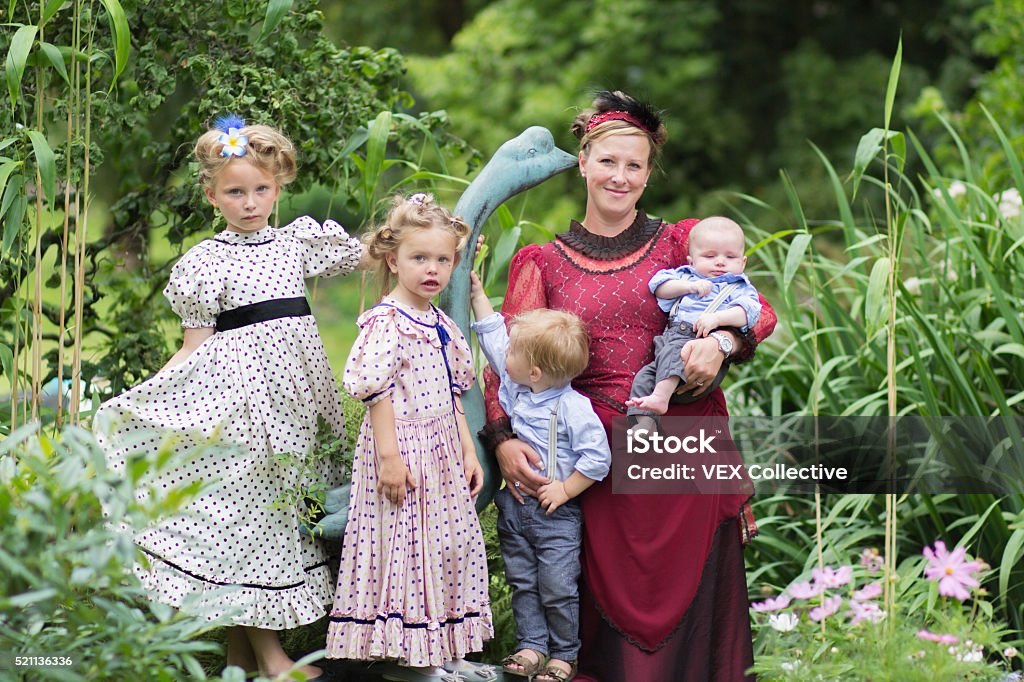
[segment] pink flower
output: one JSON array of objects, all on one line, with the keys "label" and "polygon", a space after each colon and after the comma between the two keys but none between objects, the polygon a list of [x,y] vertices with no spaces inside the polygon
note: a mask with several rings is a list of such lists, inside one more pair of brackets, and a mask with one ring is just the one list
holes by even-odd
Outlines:
[{"label": "pink flower", "polygon": [[937,580],[940,595],[953,597],[961,601],[969,598],[970,592],[964,587],[975,588],[979,586],[979,582],[971,576],[981,570],[982,564],[978,561],[966,561],[966,550],[962,547],[956,548],[952,553],[948,552],[943,541],[936,540],[934,553],[930,547],[924,547],[923,553],[927,560],[929,565],[925,567],[924,573],[927,578]]},{"label": "pink flower", "polygon": [[883,591],[882,583],[876,582],[868,585],[861,589],[854,592],[852,596],[853,599],[859,601],[865,601],[874,599],[881,595]]},{"label": "pink flower", "polygon": [[787,607],[790,603],[790,597],[784,594],[783,594],[776,598],[771,598],[761,602],[757,602],[750,605],[755,612],[769,612],[781,610]]},{"label": "pink flower", "polygon": [[925,629],[917,630],[917,637],[929,641],[945,644],[955,644],[959,642],[959,638],[951,634],[941,634],[933,633]]},{"label": "pink flower", "polygon": [[809,580],[792,584],[786,589],[790,596],[797,599],[811,599],[820,595],[824,592],[824,586],[816,582],[812,584]]},{"label": "pink flower", "polygon": [[875,602],[869,601],[849,601],[850,610],[845,615],[852,616],[850,624],[855,625],[862,621],[866,620],[872,623],[876,623],[882,620],[886,614]]},{"label": "pink flower", "polygon": [[837,569],[832,569],[829,565],[821,569],[815,568],[812,572],[812,576],[816,584],[820,584],[827,588],[834,588],[841,587],[849,583],[852,578],[852,566],[842,566]]},{"label": "pink flower", "polygon": [[884,561],[877,548],[865,548],[860,555],[860,565],[864,566],[870,574],[880,571],[883,567]]},{"label": "pink flower", "polygon": [[811,620],[816,621],[821,621],[837,612],[842,604],[842,598],[838,596],[826,597],[822,605],[812,608],[808,614]]}]

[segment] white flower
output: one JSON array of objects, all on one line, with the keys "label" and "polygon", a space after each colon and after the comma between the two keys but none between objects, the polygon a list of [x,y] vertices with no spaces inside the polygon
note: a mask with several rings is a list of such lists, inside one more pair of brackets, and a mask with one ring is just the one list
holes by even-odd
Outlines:
[{"label": "white flower", "polygon": [[[959,180],[955,180],[947,187],[947,192],[952,199],[966,194],[967,188],[963,182]],[[937,187],[931,191],[935,197],[941,199],[942,197],[942,189]]]},{"label": "white flower", "polygon": [[1009,647],[1004,649],[1002,653],[1005,658],[1013,658],[1019,655],[1019,651],[1013,647]]},{"label": "white flower", "polygon": [[1016,188],[1009,188],[994,196],[994,198],[998,203],[998,210],[1004,219],[1011,219],[1016,218],[1021,215],[1022,201],[1020,193]]},{"label": "white flower", "polygon": [[775,630],[781,632],[788,632],[794,629],[799,622],[799,617],[791,613],[782,613],[780,614],[773,614],[769,616],[769,625]]}]

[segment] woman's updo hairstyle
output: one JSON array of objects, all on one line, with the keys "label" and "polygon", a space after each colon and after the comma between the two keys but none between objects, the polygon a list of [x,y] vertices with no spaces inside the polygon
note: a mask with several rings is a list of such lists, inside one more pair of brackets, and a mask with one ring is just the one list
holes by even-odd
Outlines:
[{"label": "woman's updo hairstyle", "polygon": [[241,158],[247,160],[261,170],[273,176],[279,185],[283,187],[292,181],[296,175],[296,150],[291,141],[276,129],[265,125],[243,125],[237,131],[237,135],[247,137],[247,142],[242,146],[243,154],[235,153],[225,156],[223,139],[228,130],[218,127],[210,129],[199,138],[194,149],[194,155],[200,167],[198,181],[204,189],[213,187],[220,171],[235,158]]},{"label": "woman's updo hairstyle", "polygon": [[596,95],[591,108],[580,113],[575,119],[571,127],[572,132],[580,142],[580,150],[587,155],[591,143],[612,135],[646,135],[651,145],[650,159],[652,163],[667,139],[667,132],[659,112],[650,105],[640,101],[621,91],[599,91]]},{"label": "woman's updo hairstyle", "polygon": [[377,275],[381,284],[381,296],[387,295],[394,286],[395,278],[387,263],[387,256],[396,253],[402,241],[412,232],[416,230],[438,227],[450,232],[455,238],[455,265],[457,265],[470,237],[471,227],[460,217],[454,216],[445,208],[435,203],[434,197],[430,194],[420,192],[409,196],[397,195],[392,198],[392,206],[384,223],[372,230],[365,233],[362,238],[367,247],[367,255],[375,261]]}]

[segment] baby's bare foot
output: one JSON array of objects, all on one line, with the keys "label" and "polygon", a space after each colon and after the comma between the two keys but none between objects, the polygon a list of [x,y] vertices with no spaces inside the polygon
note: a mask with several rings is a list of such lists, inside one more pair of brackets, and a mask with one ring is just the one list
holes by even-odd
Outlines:
[{"label": "baby's bare foot", "polygon": [[628,406],[652,412],[658,415],[664,415],[667,411],[669,402],[668,398],[663,397],[656,395],[652,395],[631,399],[626,404]]}]

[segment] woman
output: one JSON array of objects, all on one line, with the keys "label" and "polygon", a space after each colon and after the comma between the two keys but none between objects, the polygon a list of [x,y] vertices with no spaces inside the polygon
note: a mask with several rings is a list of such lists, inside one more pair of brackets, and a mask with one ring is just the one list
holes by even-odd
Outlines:
[{"label": "woman", "polygon": [[[610,477],[583,495],[584,537],[579,680],[664,682],[682,680],[741,680],[753,661],[742,547],[754,528],[744,495],[612,495]],[[569,310],[587,322],[591,338],[590,367],[572,383],[589,398],[610,435],[612,417],[623,416],[633,377],[653,356],[653,338],[664,330],[665,319],[647,285],[656,271],[686,262],[688,234],[696,219],[673,224],[646,215],[637,207],[667,133],[657,112],[622,92],[600,92],[592,109],[578,116],[572,128],[580,142],[579,169],[588,189],[585,219],[547,244],[524,247],[512,261],[503,311],[507,317],[538,307]],[[763,311],[757,326],[744,336],[733,330],[688,344],[682,354],[687,379],[679,392],[709,386],[727,356],[734,362],[750,359],[758,342],[771,334],[777,317],[762,298]],[[541,456],[513,436],[496,398],[497,381],[487,375],[488,424],[482,434],[495,448],[503,477],[513,494],[533,495],[544,480],[530,469],[527,459],[538,463]],[[708,390],[702,400],[671,406],[667,416],[722,417],[728,414],[721,389]]]}]

